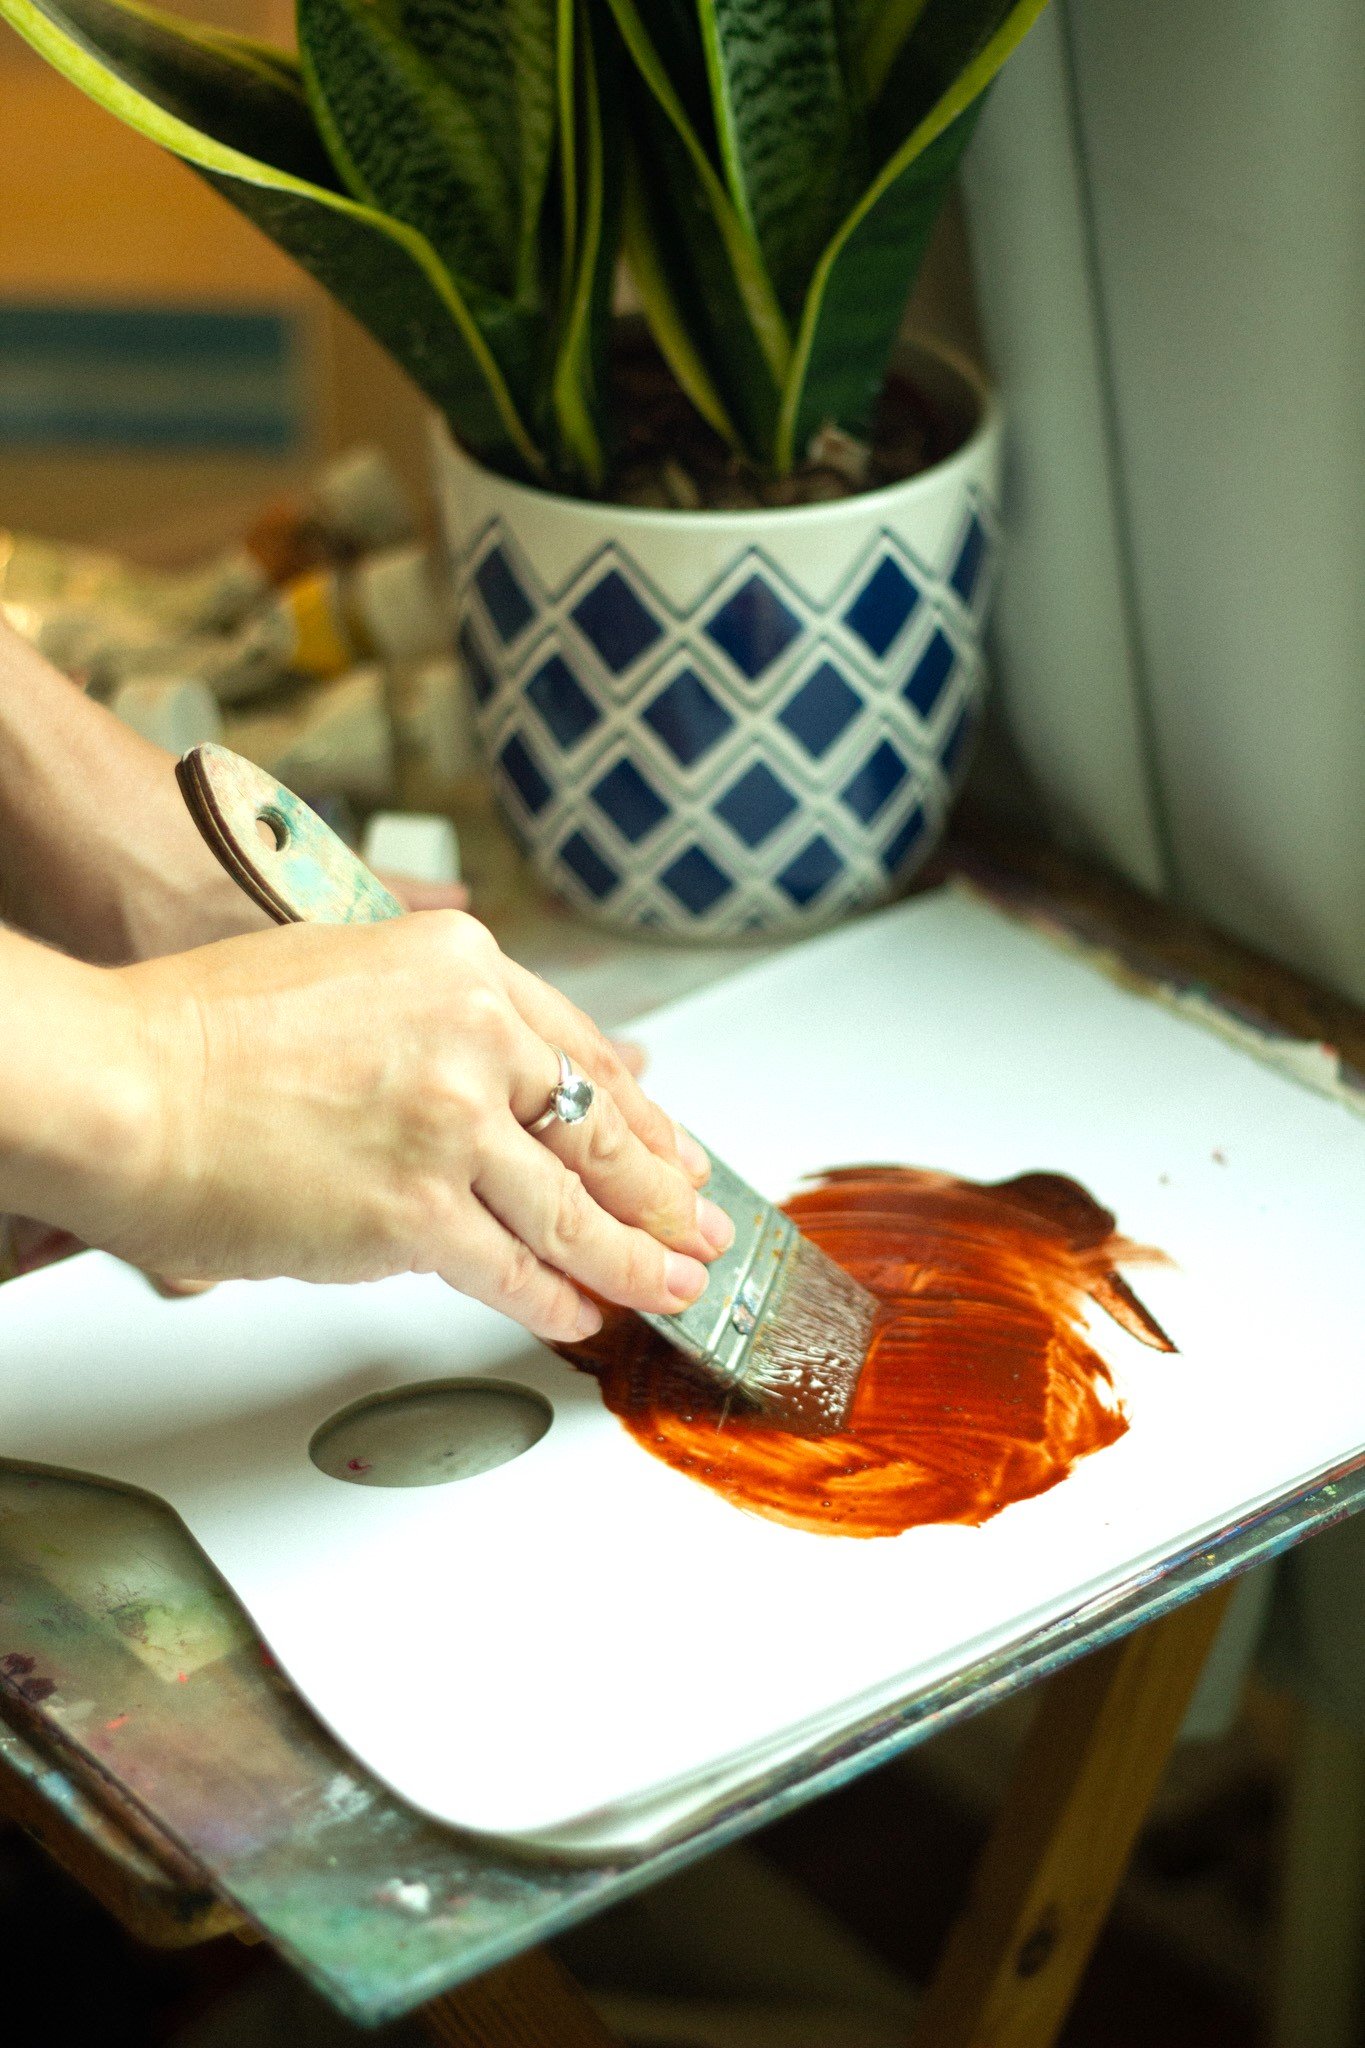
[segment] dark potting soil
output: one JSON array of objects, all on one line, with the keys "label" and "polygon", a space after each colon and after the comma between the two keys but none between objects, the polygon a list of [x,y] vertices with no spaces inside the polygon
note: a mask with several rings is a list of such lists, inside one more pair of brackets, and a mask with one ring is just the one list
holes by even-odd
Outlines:
[{"label": "dark potting soil", "polygon": [[867,443],[828,425],[814,436],[803,461],[782,479],[767,478],[737,453],[699,416],[659,354],[645,341],[633,341],[619,349],[615,370],[623,432],[618,458],[604,495],[611,502],[656,509],[724,511],[765,509],[837,501],[909,478],[951,455],[962,440],[961,426],[900,373],[893,373],[884,389]]}]

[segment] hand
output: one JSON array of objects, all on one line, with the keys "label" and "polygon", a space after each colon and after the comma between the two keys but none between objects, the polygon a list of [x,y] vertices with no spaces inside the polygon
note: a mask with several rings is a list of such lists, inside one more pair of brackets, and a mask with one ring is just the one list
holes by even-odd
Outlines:
[{"label": "hand", "polygon": [[[83,960],[115,966],[267,928],[270,921],[235,884],[205,844],[190,815],[176,781],[174,757],[133,732],[54,669],[0,620],[0,912],[9,922]],[[385,877],[409,908],[462,908],[466,892]]]},{"label": "hand", "polygon": [[[145,1268],[192,1280],[289,1274],[313,1280],[364,1280],[406,1270],[431,1271],[547,1338],[566,1342],[599,1328],[601,1315],[582,1290],[634,1309],[674,1313],[704,1291],[706,1265],[732,1238],[728,1217],[696,1191],[709,1170],[704,1152],[644,1096],[618,1053],[567,1000],[504,957],[487,931],[466,915],[435,911],[367,927],[288,927],[101,975],[118,1006],[123,1030],[105,1036],[133,1046],[146,1091],[145,1135],[92,1174],[54,1220]],[[522,1127],[543,1112],[558,1074],[553,1044],[598,1085],[596,1105],[580,1126],[552,1125],[535,1138]]]}]

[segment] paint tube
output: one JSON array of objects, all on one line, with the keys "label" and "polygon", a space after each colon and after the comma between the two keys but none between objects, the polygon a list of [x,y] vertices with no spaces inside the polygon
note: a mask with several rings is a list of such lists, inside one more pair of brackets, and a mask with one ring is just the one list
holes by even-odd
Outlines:
[{"label": "paint tube", "polygon": [[367,556],[350,569],[315,570],[290,582],[233,637],[181,648],[176,666],[200,677],[224,703],[236,702],[281,684],[288,676],[327,680],[369,660],[404,661],[437,654],[450,646],[450,612],[425,549],[414,543]]},{"label": "paint tube", "polygon": [[374,665],[362,667],[329,682],[299,687],[267,709],[238,714],[225,719],[222,742],[309,800],[340,794],[369,804],[383,801],[391,792],[394,779],[394,752],[383,671]]},{"label": "paint tube", "polygon": [[426,789],[447,790],[479,772],[482,766],[463,669],[454,657],[444,656],[431,660],[397,665],[389,674],[389,700],[401,786],[420,803]]},{"label": "paint tube", "polygon": [[361,446],[339,455],[318,474],[308,494],[274,501],[257,516],[245,536],[245,546],[273,584],[282,585],[311,570],[410,541],[417,531],[413,508],[391,463],[378,449]]},{"label": "paint tube", "polygon": [[[200,667],[172,659],[183,642],[240,630],[281,582],[411,544],[415,529],[414,511],[390,462],[376,449],[362,447],[347,452],[321,470],[307,495],[266,509],[241,543],[193,569],[165,572],[136,566],[111,552],[0,529],[0,613],[51,661],[96,694],[106,695],[138,669]],[[242,653],[254,687],[264,687],[281,671],[278,658],[259,648]],[[305,662],[306,673],[338,673],[336,665]],[[347,643],[342,670],[364,650]],[[277,622],[274,641],[287,646],[289,633]]]},{"label": "paint tube", "polygon": [[373,814],[366,825],[360,849],[363,860],[375,871],[432,884],[455,884],[461,880],[460,848],[455,826],[449,817],[433,813],[382,811]]},{"label": "paint tube", "polygon": [[111,554],[18,532],[0,532],[0,614],[57,666],[77,680],[98,690],[108,682],[111,667],[134,660],[145,667],[148,654],[195,633],[221,630],[242,620],[269,590],[262,570],[242,549],[225,553],[198,570],[175,575],[138,568]]},{"label": "paint tube", "polygon": [[350,576],[351,610],[368,650],[390,664],[420,661],[450,653],[453,639],[453,622],[448,592],[436,574],[430,554],[421,545],[411,544],[376,552],[357,562]]},{"label": "paint tube", "polygon": [[154,744],[179,757],[196,745],[222,740],[222,717],[216,698],[201,680],[151,676],[132,679],[120,685],[110,700],[110,708],[120,720]]},{"label": "paint tube", "polygon": [[42,619],[64,610],[146,614],[164,633],[217,629],[237,622],[263,597],[268,586],[260,566],[241,547],[227,550],[199,568],[181,572],[159,571],[137,566],[112,553],[16,531],[0,531],[0,604]]}]

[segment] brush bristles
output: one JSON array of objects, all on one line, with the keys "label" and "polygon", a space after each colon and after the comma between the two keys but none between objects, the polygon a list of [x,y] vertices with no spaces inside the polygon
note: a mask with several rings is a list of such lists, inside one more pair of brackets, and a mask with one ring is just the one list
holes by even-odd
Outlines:
[{"label": "brush bristles", "polygon": [[876,1299],[805,1237],[797,1235],[756,1328],[737,1385],[764,1413],[767,1419],[798,1435],[832,1434],[846,1423],[869,1345],[877,1307]]}]

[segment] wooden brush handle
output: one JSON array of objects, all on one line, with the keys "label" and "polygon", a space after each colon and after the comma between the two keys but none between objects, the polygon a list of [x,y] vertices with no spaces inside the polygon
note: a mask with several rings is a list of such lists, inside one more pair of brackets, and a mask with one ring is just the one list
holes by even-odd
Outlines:
[{"label": "wooden brush handle", "polygon": [[277,922],[356,923],[377,922],[403,914],[403,906],[311,808],[265,772],[222,746],[207,743],[191,750],[177,765],[177,776],[190,812],[211,850],[240,887]]}]

